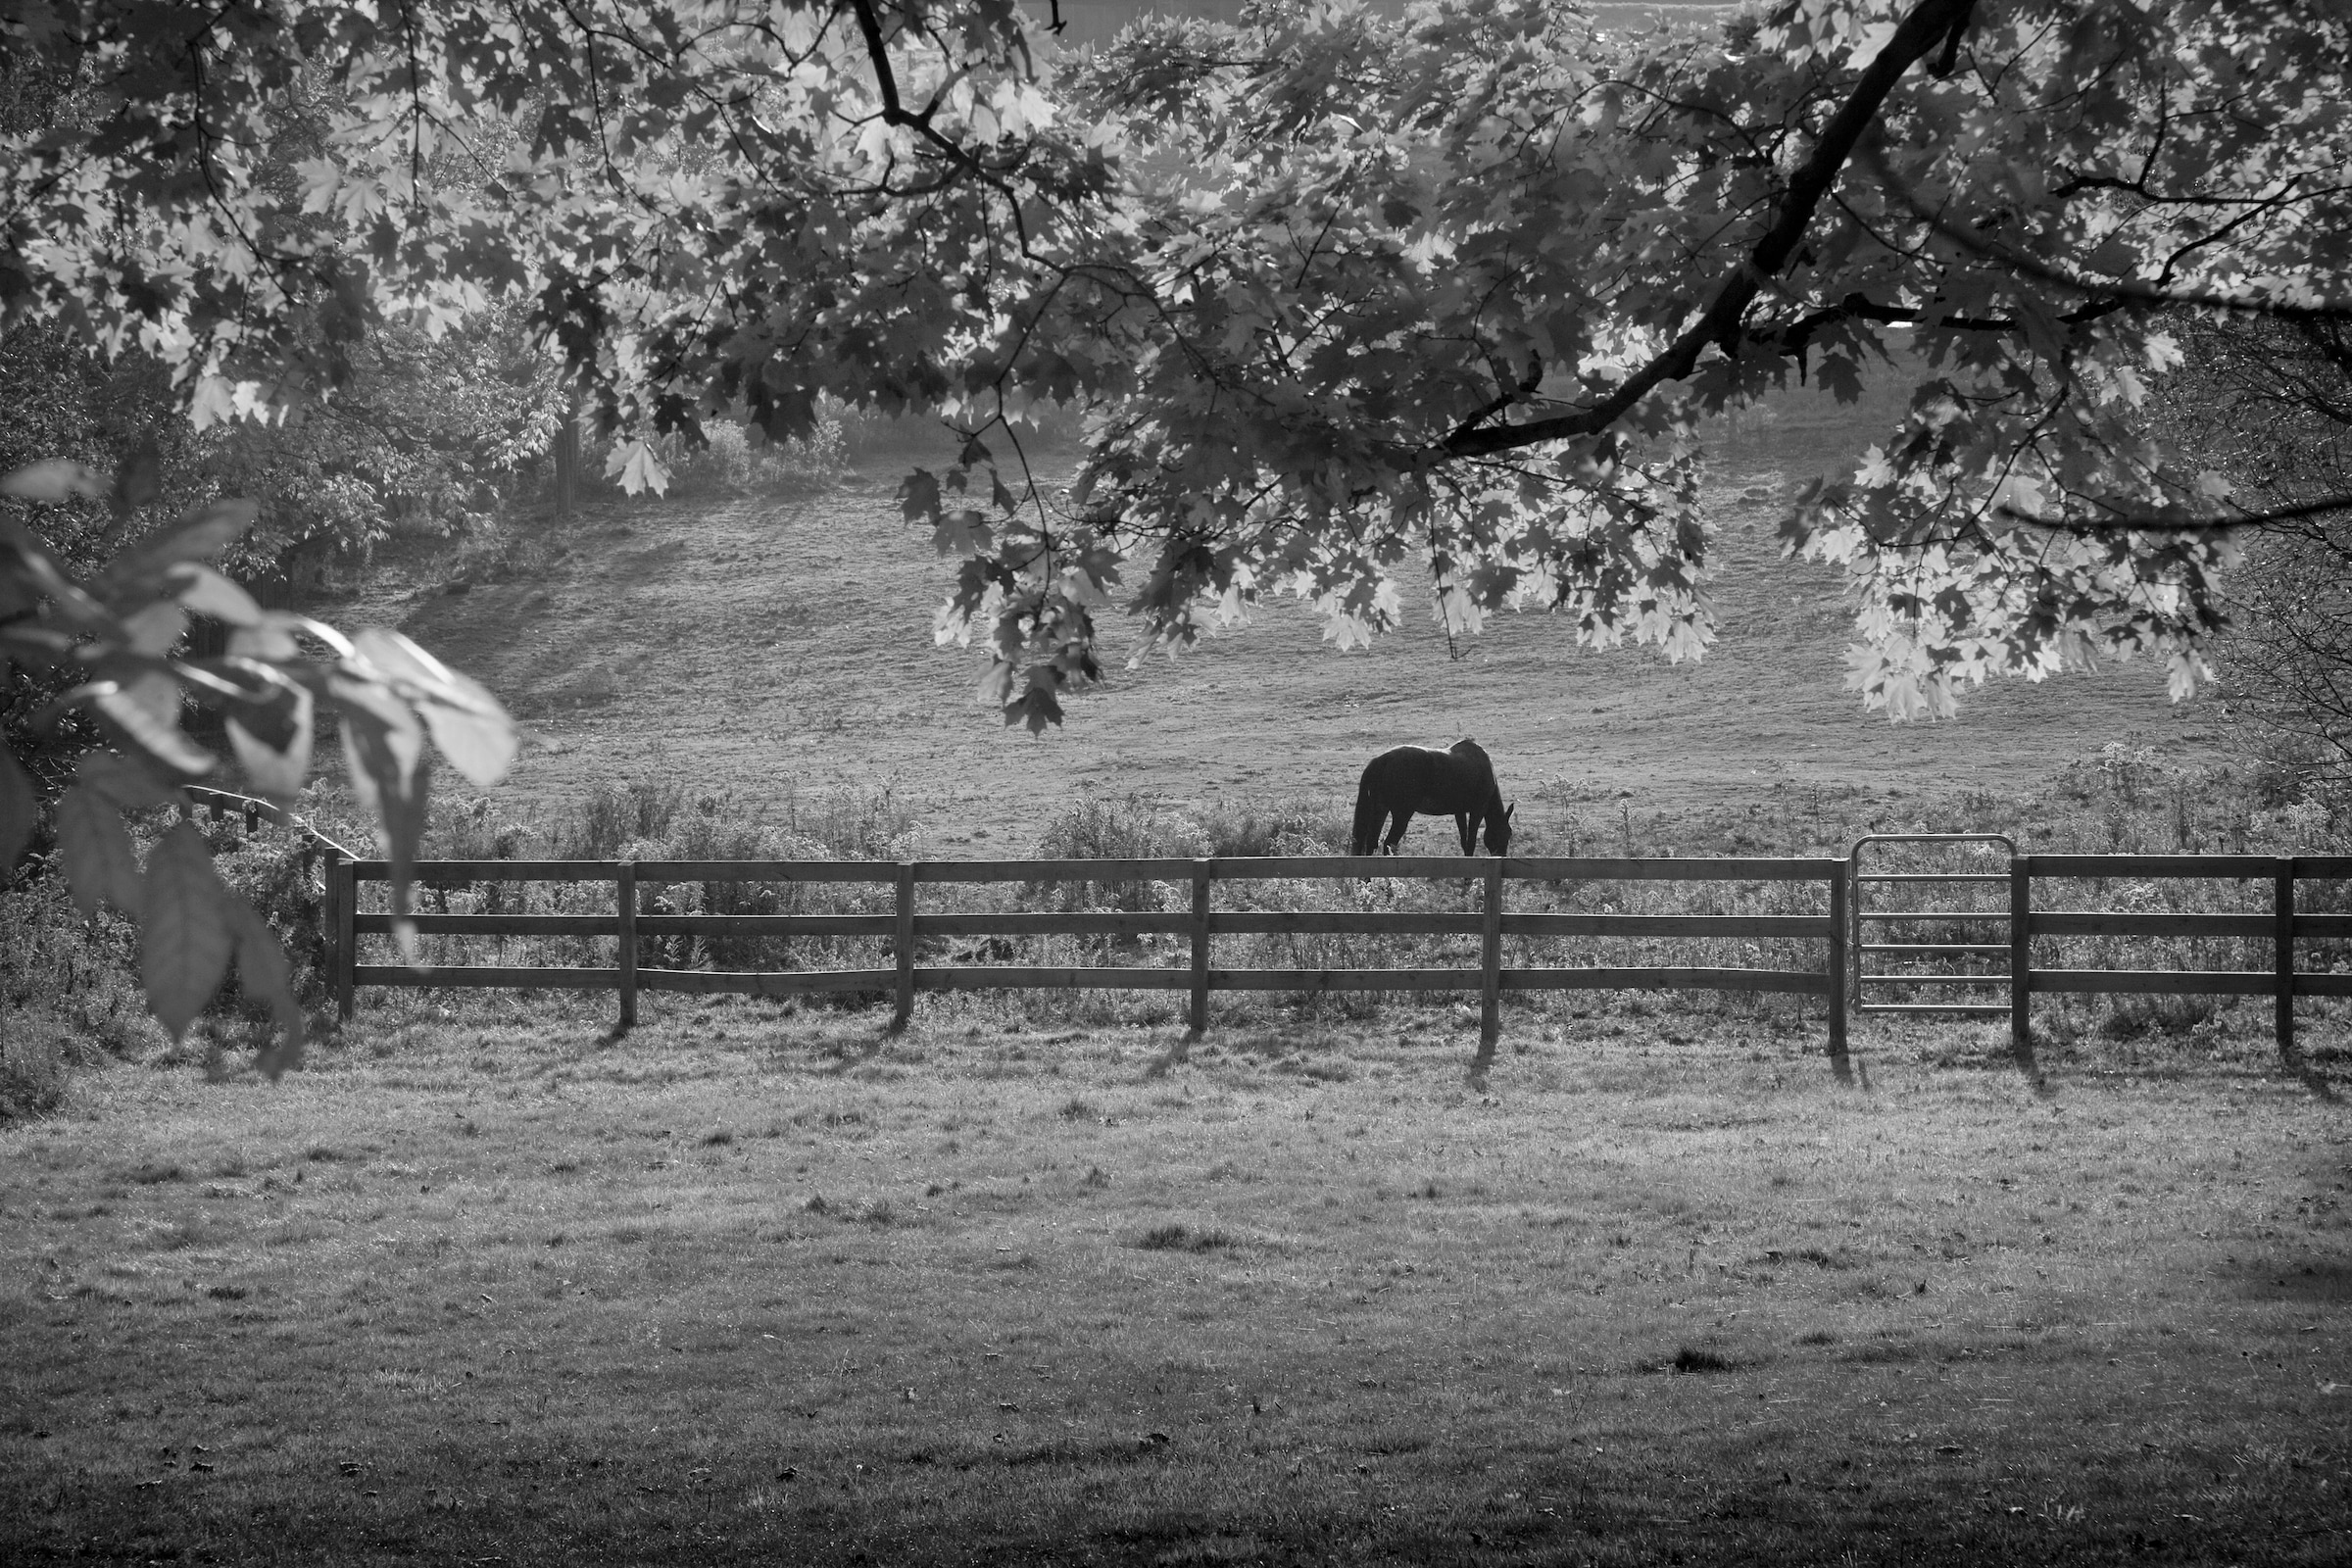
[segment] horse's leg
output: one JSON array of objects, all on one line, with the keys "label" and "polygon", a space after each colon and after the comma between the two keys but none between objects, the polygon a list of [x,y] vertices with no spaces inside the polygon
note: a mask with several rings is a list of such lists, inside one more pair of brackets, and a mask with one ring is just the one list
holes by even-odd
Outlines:
[{"label": "horse's leg", "polygon": [[1384,852],[1392,856],[1397,854],[1397,847],[1405,833],[1413,814],[1411,810],[1400,808],[1395,810],[1392,828],[1383,844]]},{"label": "horse's leg", "polygon": [[1386,808],[1379,803],[1368,781],[1359,787],[1352,824],[1351,853],[1358,856],[1368,856],[1376,853],[1379,835],[1386,818]]},{"label": "horse's leg", "polygon": [[1456,812],[1455,817],[1458,835],[1464,856],[1472,856],[1475,852],[1478,818],[1470,813]]}]

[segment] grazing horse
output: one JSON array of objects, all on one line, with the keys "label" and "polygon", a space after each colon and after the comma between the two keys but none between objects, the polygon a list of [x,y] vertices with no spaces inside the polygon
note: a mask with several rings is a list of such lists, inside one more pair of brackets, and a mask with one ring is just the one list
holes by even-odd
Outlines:
[{"label": "grazing horse", "polygon": [[[1516,807],[1503,804],[1490,758],[1475,742],[1464,738],[1446,751],[1407,745],[1383,753],[1367,764],[1361,776],[1353,819],[1352,852],[1358,856],[1396,852],[1414,813],[1454,815],[1464,855],[1474,855],[1482,823],[1486,848],[1496,857],[1505,856],[1512,832],[1511,817]],[[1383,842],[1381,828],[1392,815],[1395,822]]]}]

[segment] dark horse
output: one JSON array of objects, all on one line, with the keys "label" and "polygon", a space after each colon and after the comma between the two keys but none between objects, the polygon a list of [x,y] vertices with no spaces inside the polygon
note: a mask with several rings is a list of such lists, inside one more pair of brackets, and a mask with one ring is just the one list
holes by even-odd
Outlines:
[{"label": "dark horse", "polygon": [[[1354,813],[1352,851],[1356,856],[1395,852],[1414,814],[1453,814],[1464,855],[1473,855],[1483,822],[1485,847],[1494,856],[1505,856],[1512,832],[1511,815],[1516,807],[1503,804],[1490,758],[1475,742],[1464,738],[1446,751],[1414,746],[1397,747],[1375,758],[1362,772]],[[1382,842],[1382,824],[1393,815],[1394,824]]]}]

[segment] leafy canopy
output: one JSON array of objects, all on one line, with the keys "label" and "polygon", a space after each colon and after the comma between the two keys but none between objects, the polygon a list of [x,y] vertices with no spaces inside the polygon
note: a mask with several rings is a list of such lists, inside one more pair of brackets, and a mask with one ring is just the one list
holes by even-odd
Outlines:
[{"label": "leafy canopy", "polygon": [[[939,411],[971,438],[958,465],[908,482],[906,509],[965,563],[939,633],[989,644],[987,694],[1035,726],[1094,668],[1094,614],[1120,597],[1177,644],[1276,591],[1311,598],[1344,647],[1397,617],[1408,578],[1425,573],[1447,625],[1467,629],[1504,604],[1559,609],[1582,638],[1697,655],[1709,637],[1695,439],[1700,419],[1806,376],[1848,395],[1873,360],[1920,365],[1911,411],[1855,474],[1810,491],[1786,528],[1790,548],[1847,565],[1858,593],[1855,685],[1897,714],[1949,711],[1957,688],[1999,671],[2037,677],[2095,654],[2162,653],[2184,690],[2217,615],[2227,493],[2147,439],[2139,404],[2180,354],[2158,306],[2341,318],[2348,19],[2287,0],[1785,0],[1709,37],[1672,31],[1615,40],[1556,0],[1445,0],[1389,20],[1348,5],[1262,8],[1239,28],[1157,23],[1089,60],[1065,59],[1013,0],[517,0],[427,7],[246,0],[201,10],[142,0],[55,0],[16,9],[13,44],[54,52],[116,88],[111,115],[13,149],[0,198],[0,311],[56,314],[173,360],[199,419],[263,410],[333,377],[336,338],[292,333],[299,300],[453,329],[495,296],[520,297],[608,427],[642,436],[741,417],[779,437],[807,432],[820,401]],[[339,106],[324,148],[289,189],[250,178],[271,97],[322,78]],[[1070,513],[1026,483],[1016,422],[1048,401],[1086,409],[1091,457]],[[642,443],[616,459],[629,484],[662,480]],[[435,181],[432,170],[478,147],[478,178]],[[361,242],[329,250],[315,225],[323,215]]]}]

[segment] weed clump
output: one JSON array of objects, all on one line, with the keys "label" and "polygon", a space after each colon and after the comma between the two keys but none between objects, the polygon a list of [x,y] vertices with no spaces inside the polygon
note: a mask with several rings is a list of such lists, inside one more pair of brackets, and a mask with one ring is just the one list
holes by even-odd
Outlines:
[{"label": "weed clump", "polygon": [[1233,1239],[1221,1231],[1211,1230],[1193,1232],[1183,1224],[1170,1224],[1153,1228],[1144,1233],[1135,1244],[1140,1250],[1204,1252],[1233,1246]]},{"label": "weed clump", "polygon": [[1212,857],[1251,858],[1342,855],[1349,852],[1352,828],[1336,806],[1293,801],[1263,805],[1218,806],[1200,820],[1200,828]]},{"label": "weed clump", "polygon": [[56,1027],[24,1027],[38,1015],[20,1013],[6,1020],[7,1036],[0,1044],[0,1123],[45,1114],[57,1108],[65,1099],[66,1077],[63,1043]]}]

